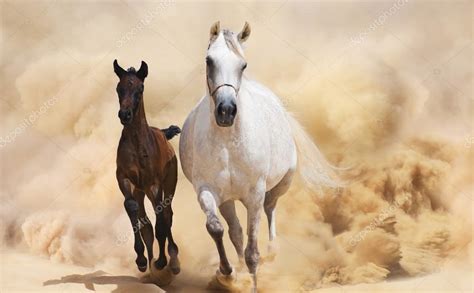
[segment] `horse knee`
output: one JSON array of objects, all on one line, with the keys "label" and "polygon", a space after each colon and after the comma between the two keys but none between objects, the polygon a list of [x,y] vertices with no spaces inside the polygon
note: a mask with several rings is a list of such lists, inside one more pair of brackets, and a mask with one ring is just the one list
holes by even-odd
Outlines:
[{"label": "horse knee", "polygon": [[206,224],[206,227],[209,233],[213,239],[220,239],[222,238],[224,233],[224,229],[222,225],[216,216],[209,218]]}]

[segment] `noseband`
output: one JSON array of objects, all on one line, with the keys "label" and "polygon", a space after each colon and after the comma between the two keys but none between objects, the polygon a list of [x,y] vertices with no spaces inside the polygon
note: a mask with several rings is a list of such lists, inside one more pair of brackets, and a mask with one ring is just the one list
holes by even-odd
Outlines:
[{"label": "noseband", "polygon": [[[219,88],[220,89],[222,87],[227,86],[233,88],[237,96],[238,92],[238,90],[231,84],[226,83],[222,84],[215,88],[214,91],[211,92],[211,96],[212,98]],[[210,90],[209,83],[208,84],[208,88],[210,92]]]}]

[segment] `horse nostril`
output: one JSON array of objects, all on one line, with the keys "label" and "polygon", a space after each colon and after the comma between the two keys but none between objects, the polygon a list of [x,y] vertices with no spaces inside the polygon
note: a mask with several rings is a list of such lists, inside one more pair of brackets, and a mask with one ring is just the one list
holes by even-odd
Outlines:
[{"label": "horse nostril", "polygon": [[225,110],[222,103],[219,103],[218,107],[217,108],[217,113],[220,115],[225,115]]},{"label": "horse nostril", "polygon": [[237,112],[237,108],[235,104],[234,103],[231,107],[231,115],[235,117],[235,116]]}]

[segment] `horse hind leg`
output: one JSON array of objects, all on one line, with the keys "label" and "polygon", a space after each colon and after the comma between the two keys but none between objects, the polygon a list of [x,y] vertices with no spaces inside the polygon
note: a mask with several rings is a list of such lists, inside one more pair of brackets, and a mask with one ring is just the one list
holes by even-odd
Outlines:
[{"label": "horse hind leg", "polygon": [[137,200],[139,206],[138,217],[139,215],[138,223],[139,227],[138,228],[140,232],[142,239],[144,240],[147,251],[149,263],[150,267],[153,259],[153,246],[154,238],[153,227],[146,213],[144,203],[144,199],[145,195],[143,191],[134,190],[134,196]]},{"label": "horse hind leg", "polygon": [[238,218],[236,214],[235,203],[232,199],[223,203],[219,208],[222,215],[226,221],[228,225],[229,229],[229,236],[236,250],[240,262],[243,263],[244,254],[243,251],[243,232]]},{"label": "horse hind leg", "polygon": [[258,234],[260,219],[261,211],[262,211],[265,193],[264,188],[259,188],[257,187],[254,192],[256,194],[250,194],[248,198],[251,198],[251,200],[244,200],[243,202],[247,209],[247,232],[248,238],[247,243],[244,254],[245,254],[245,262],[248,268],[249,272],[252,276],[253,283],[253,287],[252,292],[256,292],[257,288],[257,271],[258,265],[260,258],[258,247]]},{"label": "horse hind leg", "polygon": [[295,170],[291,168],[278,184],[265,194],[264,206],[264,210],[267,217],[268,222],[269,234],[269,238],[270,242],[268,248],[270,257],[274,257],[276,248],[274,241],[276,238],[276,205],[279,198],[281,196],[287,192],[291,184]]},{"label": "horse hind leg", "polygon": [[154,205],[155,212],[156,216],[155,233],[159,246],[159,255],[158,259],[154,263],[156,269],[161,270],[167,265],[167,259],[165,251],[167,231],[165,220],[163,202],[163,191],[161,187],[155,192],[154,196],[156,205]]},{"label": "horse hind leg", "polygon": [[173,214],[172,205],[172,201],[175,193],[177,181],[177,160],[170,168],[169,173],[163,185],[164,194],[163,209],[164,219],[166,227],[167,236],[168,242],[168,252],[170,259],[169,266],[173,274],[178,274],[180,271],[180,263],[178,257],[178,247],[173,238],[171,229],[172,227]]}]

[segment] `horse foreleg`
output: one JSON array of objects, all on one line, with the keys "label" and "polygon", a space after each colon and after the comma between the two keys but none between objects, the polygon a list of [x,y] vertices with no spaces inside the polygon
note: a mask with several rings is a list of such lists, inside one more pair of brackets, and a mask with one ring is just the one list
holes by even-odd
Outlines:
[{"label": "horse foreleg", "polygon": [[139,207],[139,226],[140,224],[139,230],[146,247],[148,256],[149,264],[151,267],[151,262],[153,258],[153,247],[154,237],[153,228],[149,219],[147,216],[145,209],[144,202],[145,193],[143,191],[135,190],[134,193],[134,198],[138,201]]},{"label": "horse foreleg", "polygon": [[264,191],[260,192],[256,192],[250,195],[249,199],[243,202],[247,209],[247,228],[248,240],[247,245],[245,249],[245,260],[249,271],[252,275],[254,286],[254,292],[257,287],[257,280],[256,276],[257,268],[260,256],[258,248],[258,232],[261,214],[263,207],[264,195],[265,197]]},{"label": "horse foreleg", "polygon": [[128,216],[129,216],[131,222],[134,235],[134,249],[137,255],[136,262],[138,269],[142,272],[146,271],[147,265],[147,260],[144,255],[144,245],[141,238],[139,230],[140,227],[138,214],[139,212],[139,205],[137,201],[133,198],[132,191],[132,187],[130,181],[124,178],[118,178],[119,187],[125,197],[124,206]]},{"label": "horse foreleg", "polygon": [[239,261],[243,262],[243,232],[238,218],[236,214],[235,203],[233,200],[229,200],[221,205],[219,208],[222,215],[226,221],[228,225],[229,229],[229,236],[235,248],[239,258]]},{"label": "horse foreleg", "polygon": [[202,190],[198,196],[198,198],[201,208],[207,216],[206,224],[206,228],[216,244],[220,259],[220,264],[219,271],[224,275],[230,275],[232,272],[232,268],[227,258],[225,250],[223,243],[223,239],[224,229],[217,216],[217,208],[215,200],[212,194],[206,190]]}]

